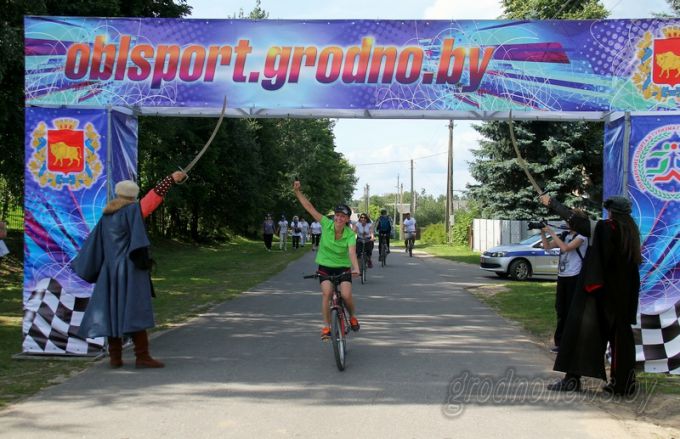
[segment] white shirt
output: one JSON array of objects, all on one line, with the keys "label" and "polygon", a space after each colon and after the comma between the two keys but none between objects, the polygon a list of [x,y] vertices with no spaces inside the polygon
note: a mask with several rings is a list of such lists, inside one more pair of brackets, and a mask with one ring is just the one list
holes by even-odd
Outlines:
[{"label": "white shirt", "polygon": [[[579,234],[573,234],[569,233],[563,240],[565,244],[569,244],[575,239],[579,238],[583,240],[582,244],[576,249],[566,252],[567,253],[560,251],[558,271],[558,277],[569,277],[578,275],[580,273],[582,265],[582,261],[581,257],[585,257],[588,246],[588,238],[585,237]],[[579,256],[579,251],[581,256]]]},{"label": "white shirt", "polygon": [[295,221],[291,221],[290,226],[292,230],[292,236],[300,237],[302,232],[301,228],[301,224],[298,220],[297,224]]},{"label": "white shirt", "polygon": [[282,220],[278,222],[279,230],[280,228],[280,233],[286,233],[288,228],[288,223],[286,220]]},{"label": "white shirt", "polygon": [[309,229],[309,223],[306,221],[300,221],[300,226],[302,230],[302,233],[306,235]]},{"label": "white shirt", "polygon": [[357,236],[359,239],[366,240],[370,239],[371,234],[372,224],[370,223],[366,223],[365,225],[360,222],[357,222],[356,227],[355,225],[356,229]]},{"label": "white shirt", "polygon": [[311,222],[311,233],[314,234],[321,234],[321,232],[322,228],[320,223],[316,221],[315,220],[312,224]]},{"label": "white shirt", "polygon": [[416,231],[416,221],[413,217],[408,219],[404,219],[403,221],[403,225],[405,232],[410,233],[415,233]]}]

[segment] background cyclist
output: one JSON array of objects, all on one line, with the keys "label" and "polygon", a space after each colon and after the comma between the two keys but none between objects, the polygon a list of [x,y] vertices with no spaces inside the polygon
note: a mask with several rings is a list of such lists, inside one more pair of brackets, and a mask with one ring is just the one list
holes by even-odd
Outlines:
[{"label": "background cyclist", "polygon": [[382,247],[384,241],[386,245],[386,253],[390,253],[389,244],[390,246],[390,237],[392,229],[392,224],[391,220],[387,214],[387,210],[382,208],[381,215],[375,223],[375,231],[378,232],[379,248],[383,248]]},{"label": "background cyclist", "polygon": [[359,216],[359,220],[355,226],[355,231],[357,235],[356,242],[356,248],[357,258],[361,255],[364,250],[366,251],[368,269],[373,267],[371,258],[375,239],[372,224],[367,214],[363,213]]},{"label": "background cyclist", "polygon": [[[302,194],[300,182],[296,180],[293,185],[294,192],[301,204],[314,220],[320,222],[322,229],[319,245],[315,261],[319,265],[318,270],[320,274],[333,276],[343,274],[347,274],[340,284],[340,292],[350,316],[350,323],[352,330],[357,331],[361,328],[355,314],[355,307],[353,302],[351,276],[360,274],[356,254],[355,235],[348,225],[352,211],[346,204],[340,204],[334,209],[335,213],[333,220],[321,215],[306,197]],[[333,293],[333,286],[330,280],[320,279],[320,283],[322,295],[322,313],[325,324],[320,337],[324,340],[330,336],[330,315],[329,302]],[[351,275],[348,273],[351,266]]]},{"label": "background cyclist", "polygon": [[404,241],[406,249],[406,252],[408,252],[409,244],[409,239],[414,243],[416,236],[416,222],[415,218],[411,218],[410,212],[404,213],[404,218],[402,224],[402,229],[404,233]]}]

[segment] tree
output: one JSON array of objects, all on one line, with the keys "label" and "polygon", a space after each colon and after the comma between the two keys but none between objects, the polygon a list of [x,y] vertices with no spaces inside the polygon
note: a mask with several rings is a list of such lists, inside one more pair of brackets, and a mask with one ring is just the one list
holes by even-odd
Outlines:
[{"label": "tree", "polygon": [[[676,17],[680,16],[680,0],[666,0],[667,3],[671,8],[673,12],[670,16],[674,16]],[[661,17],[668,16],[665,14],[656,14]]]},{"label": "tree", "polygon": [[426,193],[424,188],[416,199],[416,209],[414,215],[419,226],[422,227],[437,223],[443,223],[445,219],[444,215],[446,204],[446,199],[444,195],[441,195],[435,198],[433,195]]},{"label": "tree", "polygon": [[[567,123],[529,122],[515,122],[514,127],[519,147],[532,175],[541,181],[542,187],[563,199],[568,206],[581,207],[594,211],[601,198],[602,182],[602,171],[603,125],[598,123],[571,122]],[[509,139],[507,122],[489,122],[474,127],[485,139],[480,144],[481,148],[473,153],[475,158],[470,165],[471,174],[481,184],[469,186],[470,197],[478,201],[483,217],[524,219],[544,215],[548,212],[536,202],[536,195],[519,164]],[[586,19],[605,18],[608,13],[598,0],[584,0],[567,2],[554,0],[503,0],[504,17],[512,19],[553,18]]]}]

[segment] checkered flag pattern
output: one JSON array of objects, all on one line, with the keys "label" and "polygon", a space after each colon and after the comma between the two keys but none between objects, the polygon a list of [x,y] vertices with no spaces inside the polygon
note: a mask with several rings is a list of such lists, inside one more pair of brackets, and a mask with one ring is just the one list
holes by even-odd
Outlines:
[{"label": "checkered flag pattern", "polygon": [[650,373],[668,372],[672,374],[680,374],[680,300],[671,308],[659,314],[654,315],[640,314],[637,325],[633,327],[636,347],[636,361],[644,364],[644,370]]},{"label": "checkered flag pattern", "polygon": [[42,279],[32,293],[24,308],[25,314],[23,322],[23,328],[24,338],[22,346],[23,353],[65,355],[95,355],[102,351],[104,343],[104,338],[90,339],[83,339],[77,335],[89,298],[82,298],[76,297],[64,291],[59,283],[53,279]]}]

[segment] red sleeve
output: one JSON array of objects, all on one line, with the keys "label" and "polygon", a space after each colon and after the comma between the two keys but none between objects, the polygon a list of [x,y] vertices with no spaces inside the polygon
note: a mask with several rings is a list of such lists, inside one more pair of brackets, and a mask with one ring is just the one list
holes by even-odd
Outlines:
[{"label": "red sleeve", "polygon": [[152,190],[148,192],[140,202],[143,218],[148,217],[162,202],[171,187],[174,183],[172,176],[167,176],[156,185]]},{"label": "red sleeve", "polygon": [[140,202],[143,218],[147,218],[150,214],[154,212],[157,207],[162,203],[163,199],[164,198],[159,195],[153,190],[151,190],[142,198]]},{"label": "red sleeve", "polygon": [[166,196],[171,187],[174,183],[172,176],[167,176],[157,184],[155,188],[152,190],[154,191],[162,198]]}]

